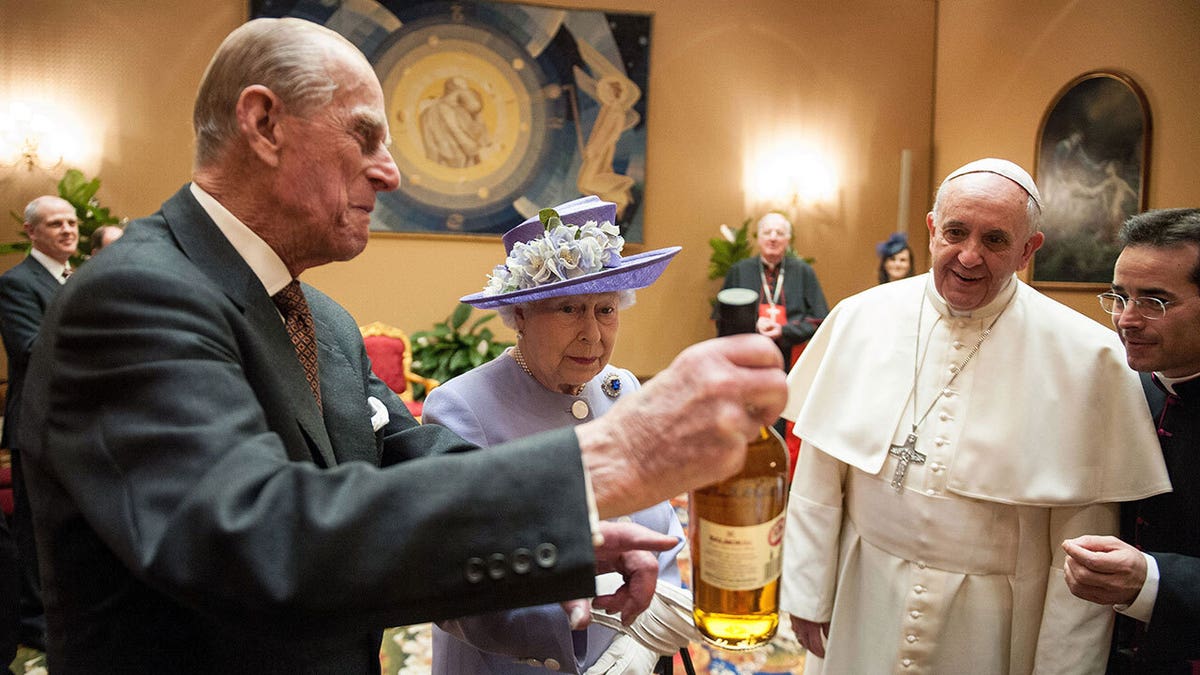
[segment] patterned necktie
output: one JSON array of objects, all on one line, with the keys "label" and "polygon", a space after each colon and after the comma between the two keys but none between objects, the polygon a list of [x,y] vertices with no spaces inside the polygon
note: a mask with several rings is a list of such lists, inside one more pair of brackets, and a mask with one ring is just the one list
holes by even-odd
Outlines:
[{"label": "patterned necktie", "polygon": [[61,273],[61,279],[65,280],[70,277],[73,271],[70,267],[65,267]]},{"label": "patterned necktie", "polygon": [[319,408],[322,408],[318,367],[318,354],[314,323],[308,304],[297,280],[293,280],[271,298],[285,319],[285,326],[290,337],[298,359],[304,370],[307,379]]}]

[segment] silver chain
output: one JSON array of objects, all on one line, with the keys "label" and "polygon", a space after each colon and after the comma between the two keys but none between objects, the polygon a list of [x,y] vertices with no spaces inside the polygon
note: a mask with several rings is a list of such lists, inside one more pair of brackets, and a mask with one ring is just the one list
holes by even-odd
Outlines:
[{"label": "silver chain", "polygon": [[983,343],[990,334],[992,329],[1007,308],[1008,304],[1004,307],[988,327],[982,333],[973,347],[961,363],[955,366],[949,379],[939,392],[919,419],[917,419],[918,404],[917,399],[918,377],[924,360],[920,356],[921,327],[925,302],[925,298],[922,294],[919,312],[914,357],[913,386],[911,393],[911,397],[913,401],[913,415],[912,432],[915,433],[918,428],[933,410],[939,400],[945,395],[946,391],[966,366],[980,350]]}]

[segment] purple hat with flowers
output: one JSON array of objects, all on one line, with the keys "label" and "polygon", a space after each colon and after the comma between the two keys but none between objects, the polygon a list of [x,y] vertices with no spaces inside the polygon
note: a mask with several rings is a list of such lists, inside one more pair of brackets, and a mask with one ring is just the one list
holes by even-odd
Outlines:
[{"label": "purple hat with flowers", "polygon": [[619,254],[625,242],[615,223],[616,205],[594,196],[587,196],[542,211],[507,232],[503,237],[507,257],[504,263],[495,267],[484,290],[461,298],[463,302],[482,309],[532,302],[553,297],[640,289],[649,286],[658,278],[681,247],[668,247],[624,257]]}]

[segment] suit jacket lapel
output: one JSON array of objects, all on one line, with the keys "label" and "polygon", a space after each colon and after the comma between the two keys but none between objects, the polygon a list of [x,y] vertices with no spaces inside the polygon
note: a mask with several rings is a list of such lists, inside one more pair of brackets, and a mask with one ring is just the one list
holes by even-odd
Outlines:
[{"label": "suit jacket lapel", "polygon": [[380,462],[381,447],[371,426],[365,423],[369,419],[371,412],[366,400],[368,394],[364,387],[363,369],[365,365],[360,356],[350,352],[355,347],[361,348],[361,343],[347,339],[343,341],[336,328],[325,320],[322,301],[317,301],[310,295],[310,305],[313,309],[318,338],[320,375],[325,425],[329,431],[334,453],[339,462],[359,460],[375,464]]},{"label": "suit jacket lapel", "polygon": [[29,276],[43,304],[47,306],[53,297],[62,286],[52,273],[33,256],[29,255],[20,263],[28,268]]},{"label": "suit jacket lapel", "polygon": [[272,300],[264,291],[252,299],[246,310],[246,318],[260,334],[265,336],[270,343],[279,347],[269,351],[273,369],[282,375],[290,384],[285,389],[291,407],[295,412],[297,421],[312,446],[314,461],[323,466],[330,467],[335,466],[337,462],[325,424],[302,367],[297,357],[289,335]]},{"label": "suit jacket lapel", "polygon": [[333,466],[337,463],[325,425],[279,313],[258,278],[191,194],[187,185],[163,205],[163,215],[182,251],[202,269],[243,312],[253,331],[264,339],[272,372],[278,373],[287,384],[283,389],[300,428],[310,444],[311,459],[325,466]]}]

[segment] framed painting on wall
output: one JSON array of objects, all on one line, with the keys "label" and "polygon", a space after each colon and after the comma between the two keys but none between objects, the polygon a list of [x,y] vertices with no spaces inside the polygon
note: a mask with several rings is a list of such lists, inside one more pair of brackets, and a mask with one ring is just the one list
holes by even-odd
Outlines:
[{"label": "framed painting on wall", "polygon": [[1089,72],[1068,83],[1057,95],[1043,119],[1039,133],[1035,174],[1043,200],[1043,230],[1047,239],[1034,258],[1032,277],[1035,287],[1106,287],[1111,281],[1113,268],[1120,249],[1116,239],[1120,226],[1128,217],[1145,209],[1151,120],[1145,96],[1132,79],[1118,72]]},{"label": "framed painting on wall", "polygon": [[618,224],[627,242],[643,243],[646,131],[651,15],[561,8],[479,0],[251,0],[251,16],[294,16],[323,24],[355,43],[369,59],[382,83],[392,140],[391,151],[403,177],[399,190],[379,195],[371,226],[374,232],[440,235],[499,235],[543,208],[592,193],[618,205]]}]

